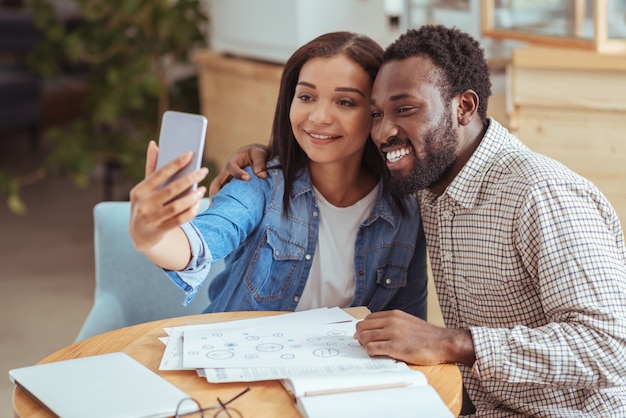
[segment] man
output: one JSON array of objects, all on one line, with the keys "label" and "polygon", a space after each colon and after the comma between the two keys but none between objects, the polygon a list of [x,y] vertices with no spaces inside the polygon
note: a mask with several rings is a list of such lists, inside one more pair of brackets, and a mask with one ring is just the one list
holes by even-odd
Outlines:
[{"label": "man", "polygon": [[371,314],[357,325],[356,337],[371,355],[386,355],[411,363],[425,365],[449,362],[459,363],[468,397],[462,412],[480,417],[525,416],[559,417],[578,416],[613,417],[626,415],[626,251],[621,226],[613,207],[595,186],[557,162],[529,150],[497,122],[485,116],[490,89],[488,68],[480,45],[464,32],[439,26],[426,26],[409,31],[388,47],[372,91],[372,137],[387,162],[388,184],[399,194],[416,193],[420,206],[433,273],[446,328],[439,328],[397,310]]}]

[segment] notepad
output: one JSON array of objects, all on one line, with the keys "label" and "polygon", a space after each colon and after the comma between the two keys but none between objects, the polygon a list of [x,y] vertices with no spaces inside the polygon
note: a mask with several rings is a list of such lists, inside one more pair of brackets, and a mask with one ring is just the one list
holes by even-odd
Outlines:
[{"label": "notepad", "polygon": [[[169,417],[173,415],[180,400],[189,396],[187,394],[123,352],[112,353],[42,364],[9,370],[10,379],[25,390],[55,414],[64,418],[111,418]],[[190,403],[184,403],[185,410],[179,412],[191,412],[195,406]]]},{"label": "notepad", "polygon": [[300,376],[282,380],[285,387],[293,396],[298,409],[304,418],[324,418],[338,416],[344,417],[375,418],[386,416],[397,418],[411,418],[418,416],[433,418],[452,418],[453,415],[433,387],[429,385],[424,374],[408,367],[404,370],[396,371],[386,371],[337,376]]}]

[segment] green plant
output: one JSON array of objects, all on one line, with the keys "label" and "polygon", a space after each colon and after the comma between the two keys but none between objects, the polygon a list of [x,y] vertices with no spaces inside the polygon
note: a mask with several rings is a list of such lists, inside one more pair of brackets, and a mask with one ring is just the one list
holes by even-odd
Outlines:
[{"label": "green plant", "polygon": [[[54,145],[45,167],[46,173],[70,174],[78,185],[85,185],[97,162],[114,160],[128,179],[142,179],[147,141],[156,138],[162,113],[169,109],[199,113],[195,77],[175,78],[174,72],[189,65],[190,52],[196,47],[204,47],[208,20],[201,0],[75,0],[80,10],[80,19],[75,27],[70,28],[59,19],[49,0],[31,0],[36,25],[43,31],[44,38],[36,47],[31,59],[33,67],[46,77],[61,73],[68,68],[81,68],[87,87],[84,116],[70,127],[46,132]],[[0,177],[0,192],[6,193],[13,208],[19,210],[22,205],[18,197],[19,182]]]}]

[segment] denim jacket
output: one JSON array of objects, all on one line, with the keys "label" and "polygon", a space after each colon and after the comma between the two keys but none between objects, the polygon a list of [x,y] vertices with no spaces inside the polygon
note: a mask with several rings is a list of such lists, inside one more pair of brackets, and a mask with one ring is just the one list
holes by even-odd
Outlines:
[{"label": "denim jacket", "polygon": [[[307,168],[294,180],[287,215],[283,210],[284,177],[275,160],[268,163],[268,177],[260,180],[248,167],[250,181],[232,180],[214,197],[208,209],[183,226],[192,247],[192,258],[185,271],[166,271],[171,279],[187,293],[186,303],[191,301],[207,276],[212,262],[225,257],[225,269],[212,280],[209,287],[210,304],[204,312],[261,310],[282,311],[294,311],[303,292],[309,273],[318,238],[319,211]],[[372,311],[400,309],[420,317],[426,318],[427,286],[426,248],[418,205],[413,197],[406,199],[406,215],[402,215],[381,183],[372,213],[361,226],[355,240],[355,294],[351,306],[366,306]]]}]

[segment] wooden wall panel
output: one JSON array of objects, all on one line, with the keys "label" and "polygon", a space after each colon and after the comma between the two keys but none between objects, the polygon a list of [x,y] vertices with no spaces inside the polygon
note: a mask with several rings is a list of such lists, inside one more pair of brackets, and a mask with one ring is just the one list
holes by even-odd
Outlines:
[{"label": "wooden wall panel", "polygon": [[220,170],[223,166],[226,160],[237,148],[252,143],[265,143],[269,141],[282,69],[281,65],[225,56],[211,51],[199,51],[194,58],[199,67],[199,83],[201,110],[208,120],[208,125],[205,149],[205,158],[214,161]]}]

